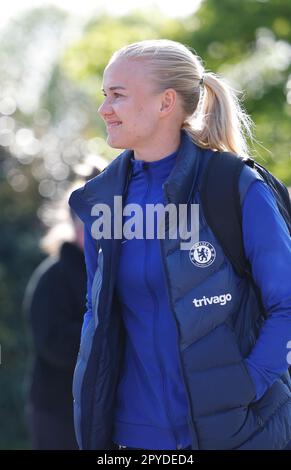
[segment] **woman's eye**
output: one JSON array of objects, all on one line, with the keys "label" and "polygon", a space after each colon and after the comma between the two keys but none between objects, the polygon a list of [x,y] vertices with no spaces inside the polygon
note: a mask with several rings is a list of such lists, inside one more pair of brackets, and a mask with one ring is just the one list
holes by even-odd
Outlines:
[{"label": "woman's eye", "polygon": [[[114,92],[111,96],[115,97],[113,98],[118,98],[124,96],[116,92]],[[106,99],[107,95],[107,94],[103,92],[103,95]]]}]

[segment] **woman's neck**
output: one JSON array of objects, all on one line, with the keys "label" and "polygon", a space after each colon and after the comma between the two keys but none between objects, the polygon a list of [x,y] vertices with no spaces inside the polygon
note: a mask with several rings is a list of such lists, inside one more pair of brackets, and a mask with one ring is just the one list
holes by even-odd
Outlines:
[{"label": "woman's neck", "polygon": [[178,148],[180,143],[181,135],[180,130],[176,135],[166,138],[161,138],[154,139],[146,146],[134,149],[134,156],[135,160],[139,160],[146,161],[150,162],[159,160],[175,152]]}]

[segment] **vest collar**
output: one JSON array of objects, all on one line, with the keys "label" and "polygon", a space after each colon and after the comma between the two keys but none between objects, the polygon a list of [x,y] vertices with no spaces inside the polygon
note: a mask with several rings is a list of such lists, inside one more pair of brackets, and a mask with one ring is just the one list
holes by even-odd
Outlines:
[{"label": "vest collar", "polygon": [[169,203],[180,204],[189,202],[193,187],[196,185],[198,174],[201,150],[191,139],[189,135],[185,131],[181,131],[181,140],[177,156],[176,163],[168,178],[163,186],[166,198]]}]

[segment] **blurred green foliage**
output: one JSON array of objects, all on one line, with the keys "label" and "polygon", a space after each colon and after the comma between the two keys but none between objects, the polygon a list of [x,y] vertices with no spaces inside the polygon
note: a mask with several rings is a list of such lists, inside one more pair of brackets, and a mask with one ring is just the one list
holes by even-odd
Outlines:
[{"label": "blurred green foliage", "polygon": [[[54,40],[57,44],[67,23],[68,15],[58,10],[38,9],[14,23],[0,46],[0,76],[6,77],[7,89],[19,97],[24,96],[36,73],[29,62],[33,46],[37,64],[52,64],[39,74],[45,77],[42,87],[35,85],[35,92],[39,97],[34,109],[17,109],[7,125],[14,127],[14,133],[24,128],[31,129],[41,149],[33,155],[12,145],[0,148],[0,206],[1,210],[0,279],[0,339],[2,358],[0,369],[0,449],[29,448],[24,418],[28,373],[31,355],[31,346],[27,324],[22,309],[22,299],[29,276],[43,257],[38,247],[42,226],[36,214],[40,206],[49,203],[56,193],[40,191],[43,183],[61,193],[73,176],[73,171],[89,152],[109,159],[117,153],[108,150],[100,138],[105,137],[104,127],[97,115],[97,107],[103,97],[100,92],[103,70],[113,52],[126,43],[148,38],[167,38],[180,41],[193,48],[202,58],[206,69],[225,75],[234,88],[243,90],[244,106],[255,122],[255,141],[252,148],[253,155],[286,183],[291,186],[291,4],[290,0],[244,0],[240,2],[233,0],[204,0],[196,14],[182,20],[162,18],[156,13],[135,13],[122,18],[114,18],[104,15],[91,19],[75,42],[62,47],[53,58],[42,60],[39,50],[45,52]],[[48,29],[50,42],[46,42]],[[26,181],[22,188],[20,182]]]},{"label": "blurred green foliage", "polygon": [[1,354],[0,377],[0,410],[1,422],[0,443],[1,449],[24,448],[28,447],[24,406],[27,390],[27,373],[29,353],[29,334],[27,328],[27,320],[22,309],[23,293],[33,266],[37,265],[41,259],[38,246],[38,241],[40,234],[39,224],[35,216],[38,207],[40,203],[40,198],[36,185],[32,183],[26,191],[25,197],[12,189],[5,178],[4,167],[9,157],[0,147],[0,196],[1,218],[0,271],[0,336]]},{"label": "blurred green foliage", "polygon": [[241,2],[236,2],[232,0],[224,0],[220,2],[213,0],[207,0],[202,5],[194,18],[189,18],[185,23],[185,31],[174,35],[174,39],[185,43],[194,48],[204,60],[206,68],[215,71],[220,72],[231,78],[234,88],[244,89],[244,105],[247,111],[251,116],[255,124],[255,137],[258,142],[254,144],[253,149],[254,157],[266,166],[287,184],[291,186],[291,73],[291,2],[287,0],[245,0]]}]

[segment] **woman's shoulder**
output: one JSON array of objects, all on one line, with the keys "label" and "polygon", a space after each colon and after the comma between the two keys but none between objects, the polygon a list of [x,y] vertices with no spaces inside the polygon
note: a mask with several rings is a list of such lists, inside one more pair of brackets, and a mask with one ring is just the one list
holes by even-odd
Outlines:
[{"label": "woman's shoulder", "polygon": [[55,283],[59,283],[59,256],[48,256],[38,265],[32,274],[30,278],[26,287],[25,292],[23,304],[24,310],[27,311],[31,305],[32,299],[42,291],[47,289],[50,286]]},{"label": "woman's shoulder", "polygon": [[240,175],[238,184],[240,185],[238,187],[239,191],[241,204],[242,205],[246,195],[249,189],[252,185],[254,182],[259,181],[264,182],[263,178],[261,177],[257,171],[247,165],[244,165]]}]

